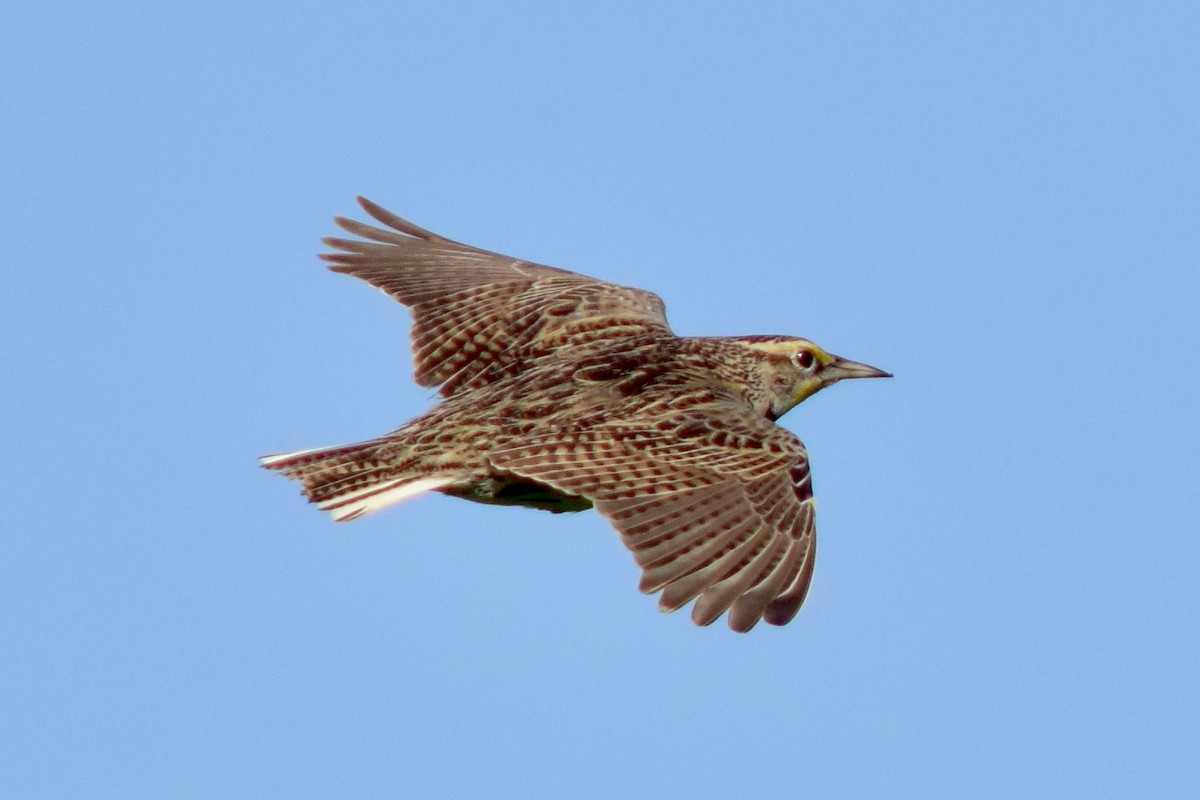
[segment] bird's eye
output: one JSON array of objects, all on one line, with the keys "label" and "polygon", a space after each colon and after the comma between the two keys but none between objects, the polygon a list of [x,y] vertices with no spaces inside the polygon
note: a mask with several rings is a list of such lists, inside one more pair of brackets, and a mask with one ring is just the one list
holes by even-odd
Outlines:
[{"label": "bird's eye", "polygon": [[816,358],[812,351],[807,349],[802,349],[797,352],[794,357],[795,363],[802,369],[807,371],[812,369],[816,362]]}]

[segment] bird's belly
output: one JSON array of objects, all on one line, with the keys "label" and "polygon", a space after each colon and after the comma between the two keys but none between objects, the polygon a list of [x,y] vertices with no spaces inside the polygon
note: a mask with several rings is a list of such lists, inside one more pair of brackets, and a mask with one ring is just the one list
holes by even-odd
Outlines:
[{"label": "bird's belly", "polygon": [[565,494],[546,485],[524,479],[504,477],[489,477],[465,486],[454,486],[441,490],[446,494],[481,503],[499,505],[521,506],[544,510],[554,513],[583,511],[592,508],[593,504],[589,499],[580,496]]}]

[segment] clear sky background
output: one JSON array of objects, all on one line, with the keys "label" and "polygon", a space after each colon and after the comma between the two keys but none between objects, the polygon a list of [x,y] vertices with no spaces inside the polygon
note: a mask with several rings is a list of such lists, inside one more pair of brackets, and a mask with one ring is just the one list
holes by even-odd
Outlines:
[{"label": "clear sky background", "polygon": [[[0,13],[0,246],[0,445],[5,508],[0,539],[0,793],[7,797],[1195,797],[1200,790],[1200,71],[1197,3],[465,3],[20,3]],[[451,238],[660,292],[680,334],[792,333],[894,372],[896,379],[838,385],[784,418],[809,446],[820,505],[821,550],[809,603],[788,628],[698,629],[637,592],[635,565],[601,517],[483,507],[434,495],[342,527],[302,502],[295,485],[257,468],[257,455],[371,438],[422,412],[434,398],[411,383],[406,312],[366,285],[325,271],[314,255],[359,192]]]}]

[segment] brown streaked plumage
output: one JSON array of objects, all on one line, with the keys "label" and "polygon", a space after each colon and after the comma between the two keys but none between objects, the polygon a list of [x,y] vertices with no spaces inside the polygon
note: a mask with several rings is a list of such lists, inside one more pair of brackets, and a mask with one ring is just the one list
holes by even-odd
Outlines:
[{"label": "brown streaked plumage", "polygon": [[642,570],[641,591],[660,592],[660,608],[671,611],[695,600],[692,618],[705,626],[727,612],[730,628],[746,632],[761,619],[780,626],[793,618],[804,601],[813,573],[815,554],[814,504],[807,453],[801,441],[773,421],[817,391],[841,379],[888,376],[878,369],[831,355],[806,339],[777,336],[678,338],[668,327],[663,302],[651,293],[473,248],[426,231],[360,197],[364,210],[390,230],[340,218],[337,224],[364,240],[326,238],[333,270],[361,278],[411,308],[416,382],[439,387],[443,399],[431,410],[384,437],[357,444],[264,457],[262,465],[301,482],[305,496],[339,521],[353,519],[428,490],[480,502],[533,507],[558,512],[595,508],[611,521]]}]

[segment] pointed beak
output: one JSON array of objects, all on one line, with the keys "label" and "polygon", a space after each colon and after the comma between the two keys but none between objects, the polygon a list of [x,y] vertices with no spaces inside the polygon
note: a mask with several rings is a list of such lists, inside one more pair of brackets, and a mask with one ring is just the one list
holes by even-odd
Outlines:
[{"label": "pointed beak", "polygon": [[830,382],[844,379],[865,378],[889,378],[894,376],[889,373],[869,365],[834,356],[834,360],[825,366],[821,373]]}]

